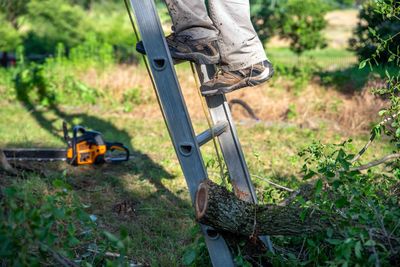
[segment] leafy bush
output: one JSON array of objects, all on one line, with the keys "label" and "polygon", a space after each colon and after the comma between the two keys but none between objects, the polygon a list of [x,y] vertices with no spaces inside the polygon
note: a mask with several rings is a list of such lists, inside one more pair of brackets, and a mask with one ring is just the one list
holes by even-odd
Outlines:
[{"label": "leafy bush", "polygon": [[100,92],[95,89],[89,87],[74,77],[73,73],[68,73],[68,68],[64,68],[60,69],[57,65],[52,63],[38,64],[33,63],[27,66],[19,67],[16,71],[14,80],[16,93],[18,100],[31,107],[40,106],[48,107],[55,106],[59,104],[69,105],[78,104],[95,104],[100,96]]},{"label": "leafy bush", "polygon": [[282,27],[281,19],[282,13],[281,6],[284,1],[268,0],[251,0],[250,2],[251,14],[251,18],[256,31],[261,41],[264,43],[270,38],[278,33],[280,28]]},{"label": "leafy bush", "polygon": [[26,14],[27,8],[27,4],[30,2],[26,0],[12,0],[14,1],[6,0],[0,0],[0,13],[6,14],[5,15],[5,19],[11,24],[14,29],[19,29],[21,25],[21,21],[20,17]]},{"label": "leafy bush", "polygon": [[300,54],[307,50],[318,48],[322,48],[326,46],[326,41],[321,32],[326,26],[326,22],[324,18],[327,8],[322,1],[316,0],[288,0],[287,4],[283,7],[282,26],[282,36],[290,40],[290,47],[295,53]]},{"label": "leafy bush", "polygon": [[[379,7],[375,1],[367,1],[360,10],[359,17],[359,21],[357,27],[354,32],[355,37],[350,40],[350,46],[357,54],[360,60],[364,60],[373,56],[375,52],[379,52],[372,60],[376,63],[380,63],[387,62],[391,55],[390,51],[395,53],[399,51],[400,37],[399,33],[400,31],[400,22],[398,18],[400,6],[400,2],[393,0],[385,0],[388,10],[381,10],[377,12]],[[391,42],[390,46],[385,49],[380,45],[382,39],[387,39],[389,38],[393,38],[393,42]]]},{"label": "leafy bush", "polygon": [[[116,61],[129,62],[136,61],[137,55],[135,48],[136,38],[132,30],[132,27],[126,11],[122,2],[118,2],[118,5],[113,4],[105,5],[96,4],[88,15],[88,23],[92,29],[96,39],[100,42],[105,43],[112,47],[116,60]],[[88,39],[92,38],[89,34]]]},{"label": "leafy bush", "polygon": [[[2,241],[0,245],[0,263],[4,266],[58,266],[70,262],[79,263],[83,266],[90,266],[108,262],[107,266],[127,266],[128,262],[124,258],[125,252],[129,242],[126,233],[122,233],[122,240],[110,233],[99,230],[96,223],[97,217],[86,212],[87,207],[79,202],[76,196],[71,193],[70,186],[60,179],[53,180],[51,187],[39,179],[32,177],[29,181],[16,183],[2,190],[0,202],[0,237]],[[106,260],[104,252],[109,250],[118,251],[122,256],[113,262]]]},{"label": "leafy bush", "polygon": [[6,52],[13,51],[14,51],[16,47],[20,44],[21,40],[19,32],[12,26],[12,24],[7,21],[4,16],[0,12],[0,26],[1,24],[0,31],[0,37],[1,35],[0,42],[0,51]]},{"label": "leafy bush", "polygon": [[[375,90],[376,93],[387,98],[389,102],[388,108],[378,113],[384,119],[372,129],[369,142],[355,155],[348,152],[354,149],[350,141],[334,145],[315,142],[299,153],[305,160],[303,171],[305,180],[313,179],[313,192],[309,197],[298,196],[297,201],[304,207],[312,207],[323,211],[330,216],[334,215],[332,226],[322,233],[302,237],[274,238],[275,243],[279,246],[285,246],[285,253],[269,254],[273,266],[319,265],[340,266],[397,266],[400,262],[400,230],[399,226],[400,214],[399,174],[400,120],[399,122],[400,100],[398,94],[400,83],[400,51],[388,51],[395,40],[392,35],[385,39],[378,39],[377,44],[381,49],[371,55],[372,59],[384,50],[393,56],[394,60],[386,59],[396,65],[398,71],[393,74],[386,71],[388,87]],[[384,134],[392,141],[394,153],[378,160],[364,164],[359,162],[363,154],[369,148],[371,143]],[[378,0],[375,11],[390,18],[394,10],[388,1]],[[382,164],[386,165],[385,172],[374,171],[370,168]],[[365,67],[367,61],[362,61],[360,67]]]},{"label": "leafy bush", "polygon": [[31,1],[28,5],[28,12],[26,16],[30,24],[30,29],[24,41],[25,50],[29,54],[55,54],[56,47],[58,43],[63,43],[67,50],[81,43],[85,38],[86,33],[88,29],[85,22],[85,15],[83,10],[78,6],[73,6],[62,0],[57,0],[53,1],[49,0],[43,1]]},{"label": "leafy bush", "polygon": [[251,3],[252,20],[256,30],[259,35],[260,39],[264,42],[274,35],[277,35],[290,41],[290,49],[296,53],[300,54],[307,50],[325,47],[326,43],[321,31],[326,27],[326,23],[324,16],[329,7],[324,0],[309,0],[305,1],[297,0],[290,0],[280,1],[270,0],[266,1],[260,0],[253,0]]}]

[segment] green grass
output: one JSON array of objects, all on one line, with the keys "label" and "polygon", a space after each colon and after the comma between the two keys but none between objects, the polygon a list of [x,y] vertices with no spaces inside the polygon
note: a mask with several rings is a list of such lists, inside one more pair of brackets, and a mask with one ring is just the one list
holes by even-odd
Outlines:
[{"label": "green grass", "polygon": [[354,53],[344,49],[337,49],[329,48],[316,50],[306,51],[299,57],[293,52],[289,48],[283,47],[276,47],[268,48],[268,46],[266,50],[268,56],[274,64],[279,64],[284,65],[288,67],[294,66],[298,66],[300,64],[313,64],[318,66],[323,69],[339,69],[347,67],[356,63],[357,59]]},{"label": "green grass", "polygon": [[[39,164],[39,169],[48,171],[50,175],[38,177],[47,185],[57,178],[64,177],[84,204],[89,206],[89,212],[97,216],[101,228],[117,234],[121,227],[126,228],[133,241],[128,250],[129,256],[141,262],[148,263],[152,266],[175,266],[182,265],[182,254],[198,237],[188,193],[182,173],[163,121],[159,119],[150,120],[104,112],[100,115],[91,111],[91,107],[80,107],[80,113],[73,113],[60,107],[60,111],[48,110],[28,111],[18,103],[2,101],[0,113],[0,147],[20,146],[27,147],[35,146],[56,147],[65,147],[64,142],[60,139],[62,118],[74,124],[79,124],[103,132],[107,140],[123,142],[129,146],[133,153],[133,160],[119,165],[75,168],[62,164]],[[296,153],[317,138],[327,143],[337,143],[349,138],[324,129],[316,130],[303,129],[293,126],[269,126],[262,123],[238,126],[238,131],[251,173],[291,188],[298,188],[302,161]],[[254,181],[258,195],[264,202],[273,202],[283,195],[262,179],[254,177]],[[366,161],[383,155],[390,151],[389,145],[384,142],[378,142],[373,150],[365,155]],[[208,144],[201,149],[206,163],[215,158],[212,145]],[[25,185],[32,175],[27,173],[18,178],[10,177],[11,180],[17,181],[24,190],[35,190],[32,186],[27,189]],[[367,141],[368,135],[354,136],[354,152]],[[206,129],[206,122],[195,121],[195,130]],[[216,167],[209,169],[211,178],[218,178],[218,170]],[[119,207],[125,203],[132,209],[119,212]]]}]

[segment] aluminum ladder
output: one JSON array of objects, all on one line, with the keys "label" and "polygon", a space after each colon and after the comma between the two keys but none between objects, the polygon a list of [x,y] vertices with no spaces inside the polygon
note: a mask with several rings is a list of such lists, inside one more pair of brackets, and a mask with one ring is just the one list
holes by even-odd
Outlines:
[{"label": "aluminum ladder", "polygon": [[[209,179],[200,151],[200,146],[213,139],[213,136],[217,136],[220,146],[229,174],[232,186],[237,197],[246,201],[257,203],[257,197],[251,180],[228,104],[224,95],[219,95],[206,97],[206,102],[210,112],[213,124],[212,128],[196,136],[187,109],[173,63],[165,38],[155,4],[153,0],[130,0],[131,6],[135,16],[141,37],[146,53],[161,110],[164,118],[187,184],[193,204],[198,186],[204,179]],[[232,254],[227,244],[222,236],[209,226],[201,225],[212,264],[216,267],[222,266],[226,267],[235,266]],[[215,65],[196,65],[197,73],[202,84],[215,75]],[[267,236],[259,237],[267,246],[268,250],[273,250],[271,242]]]}]

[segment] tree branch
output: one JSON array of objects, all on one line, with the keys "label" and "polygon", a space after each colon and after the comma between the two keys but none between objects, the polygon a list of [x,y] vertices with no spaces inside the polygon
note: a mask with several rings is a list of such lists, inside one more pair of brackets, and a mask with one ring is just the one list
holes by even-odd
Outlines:
[{"label": "tree branch", "polygon": [[365,170],[370,168],[384,163],[391,160],[395,159],[400,158],[400,153],[394,153],[396,154],[391,154],[384,157],[378,160],[373,161],[361,166],[355,167],[348,169],[351,171],[358,171]]},{"label": "tree branch", "polygon": [[270,181],[270,180],[260,176],[252,174],[254,175],[251,175],[262,180],[278,188],[285,190],[289,192],[294,192],[295,190],[289,188],[278,184],[274,182]]},{"label": "tree branch", "polygon": [[[366,151],[370,145],[374,140],[376,136],[375,132],[373,132],[370,137],[369,141],[364,146],[350,162],[353,163],[357,161]],[[400,112],[398,112],[388,117],[381,121],[378,125],[379,127],[391,121],[397,117],[400,113]]]}]

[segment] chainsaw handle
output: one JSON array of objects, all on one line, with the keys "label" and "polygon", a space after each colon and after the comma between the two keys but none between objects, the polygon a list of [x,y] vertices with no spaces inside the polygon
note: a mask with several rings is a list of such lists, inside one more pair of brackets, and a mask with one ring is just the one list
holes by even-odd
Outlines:
[{"label": "chainsaw handle", "polygon": [[86,130],[83,126],[77,125],[78,126],[74,126],[73,131],[73,138],[76,138],[78,133],[79,131],[79,133],[83,134],[87,131]]},{"label": "chainsaw handle", "polygon": [[69,146],[70,144],[70,138],[68,132],[68,126],[66,121],[63,121],[62,125],[63,131],[64,140],[66,141]]},{"label": "chainsaw handle", "polygon": [[78,132],[81,132],[79,133],[84,134],[86,131],[84,127],[78,125],[73,127],[73,136],[71,142],[72,152],[72,156],[71,163],[75,161],[77,158],[77,150],[76,152],[77,138]]},{"label": "chainsaw handle", "polygon": [[130,152],[128,148],[124,145],[122,143],[114,142],[106,142],[106,146],[107,150],[111,151],[117,150],[125,152],[125,156],[124,158],[112,159],[111,158],[111,162],[117,162],[124,161],[128,161],[130,157]]}]

